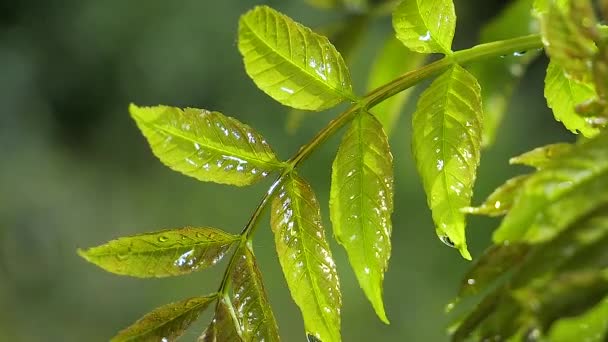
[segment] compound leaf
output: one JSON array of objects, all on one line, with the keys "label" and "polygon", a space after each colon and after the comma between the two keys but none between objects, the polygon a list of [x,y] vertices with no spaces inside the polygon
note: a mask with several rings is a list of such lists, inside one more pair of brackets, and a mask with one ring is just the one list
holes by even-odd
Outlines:
[{"label": "compound leaf", "polygon": [[246,341],[266,341],[271,342],[280,340],[279,337],[277,324],[269,303],[260,272],[256,264],[254,255],[248,247],[241,247],[237,253],[235,266],[231,276],[232,278],[232,293],[230,297],[235,312],[242,338]]},{"label": "compound leaf", "polygon": [[236,324],[230,312],[229,306],[222,299],[217,304],[213,320],[197,340],[199,342],[242,342],[243,340],[236,329]]},{"label": "compound leaf", "polygon": [[131,115],[148,141],[154,154],[166,165],[172,169],[199,180],[241,186],[248,185],[257,182],[272,172],[281,169],[285,165],[277,160],[272,150],[264,138],[250,127],[233,118],[225,116],[218,112],[211,112],[203,109],[187,108],[183,110],[179,108],[166,106],[141,107],[131,104],[129,108]]},{"label": "compound leaf", "polygon": [[178,302],[165,305],[155,309],[127,328],[119,332],[111,341],[113,342],[142,341],[173,341],[183,334],[186,329],[196,320],[201,312],[206,309],[209,304],[216,300],[216,294],[204,297],[194,297]]},{"label": "compound leaf", "polygon": [[271,224],[275,237],[275,242],[280,263],[293,299],[299,307],[303,315],[306,333],[324,342],[341,342],[340,327],[341,296],[338,276],[321,221],[319,204],[310,185],[298,176],[292,173],[286,179],[272,202]]},{"label": "compound leaf", "polygon": [[574,133],[580,132],[587,137],[591,137],[595,135],[599,132],[598,128],[594,127],[575,111],[575,106],[595,96],[595,89],[592,83],[579,81],[567,77],[562,67],[558,64],[551,60],[547,69],[547,73],[545,79],[545,86],[544,93],[548,105],[553,111],[555,119],[563,123],[565,127]]},{"label": "compound leaf", "polygon": [[452,54],[451,47],[455,29],[456,19],[454,5],[452,0],[407,0],[401,2],[393,13],[393,26],[396,32],[397,38],[407,47],[413,51],[421,53],[437,53]]},{"label": "compound leaf", "polygon": [[388,324],[382,297],[384,274],[388,266],[391,250],[390,238],[392,229],[391,216],[393,209],[393,172],[392,157],[387,138],[379,121],[368,112],[361,112],[355,119],[343,138],[333,165],[330,198],[330,211],[334,234],[338,242],[346,249],[351,264],[359,283],[381,320]]},{"label": "compound leaf", "polygon": [[471,259],[467,248],[465,234],[465,217],[461,209],[470,205],[473,187],[476,176],[476,170],[480,157],[480,148],[482,129],[482,107],[480,95],[480,86],[472,75],[458,65],[454,65],[435,80],[421,95],[413,119],[413,151],[418,171],[422,179],[429,207],[431,208],[437,234],[445,243],[458,249],[464,258]]},{"label": "compound leaf", "polygon": [[518,164],[530,166],[540,170],[551,163],[552,160],[566,153],[570,152],[574,145],[567,143],[556,143],[540,147],[524,153],[516,157],[512,157],[509,161],[510,164]]},{"label": "compound leaf", "polygon": [[220,261],[238,237],[213,228],[200,228],[189,227],[142,234],[116,239],[102,245],[85,250],[78,250],[79,254],[88,261],[112,273],[144,278],[153,277],[162,277],[186,274],[209,267]]},{"label": "compound leaf", "polygon": [[238,47],[243,57],[246,71],[260,89],[282,104],[299,109],[320,111],[331,107],[345,100],[356,100],[353,94],[349,71],[342,57],[326,37],[317,34],[283,14],[265,6],[257,6],[242,16],[239,23]]}]

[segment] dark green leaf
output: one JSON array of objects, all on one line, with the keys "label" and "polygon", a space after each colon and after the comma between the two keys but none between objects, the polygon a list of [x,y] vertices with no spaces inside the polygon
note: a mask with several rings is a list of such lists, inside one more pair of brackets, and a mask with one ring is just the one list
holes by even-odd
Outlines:
[{"label": "dark green leaf", "polygon": [[158,308],[147,314],[132,325],[121,331],[111,340],[112,342],[145,341],[155,342],[160,341],[173,341],[183,334],[186,329],[196,320],[201,312],[211,303],[216,300],[216,295],[204,297],[197,297],[191,298],[178,302],[165,305]]},{"label": "dark green leaf", "polygon": [[391,216],[393,209],[393,172],[392,157],[386,136],[379,121],[369,113],[361,112],[355,119],[343,138],[333,164],[330,200],[330,214],[336,239],[346,249],[351,264],[359,283],[381,320],[388,324],[382,297],[384,274],[388,266],[391,250],[390,238],[392,229]]},{"label": "dark green leaf", "polygon": [[[408,71],[413,70],[421,65],[425,59],[425,55],[411,51],[404,47],[400,41],[391,36],[386,42],[376,57],[371,69],[368,84],[368,90],[372,90],[383,85]],[[373,113],[382,124],[387,135],[390,136],[392,131],[413,88],[409,88],[373,107]]]},{"label": "dark green leaf", "polygon": [[534,242],[539,242],[549,240],[568,226],[608,201],[608,134],[603,134],[574,147],[570,152],[566,153],[550,162],[541,170],[530,176],[523,186],[515,203],[493,236],[495,242],[524,240]]},{"label": "dark green leaf", "polygon": [[288,17],[266,6],[258,6],[242,16],[239,23],[239,32],[238,47],[244,59],[246,71],[260,89],[282,104],[299,109],[320,111],[331,107],[345,100],[355,100],[352,89],[349,71],[341,56],[327,38],[319,35]]},{"label": "dark green leaf", "polygon": [[220,300],[217,305],[214,317],[212,321],[197,341],[200,342],[239,342],[243,341],[236,329],[237,324],[235,322],[230,312],[229,305],[222,300]]},{"label": "dark green leaf", "polygon": [[555,342],[568,342],[575,341],[598,342],[606,341],[608,329],[608,298],[607,296],[603,301],[599,303],[592,309],[581,315],[575,317],[563,318],[554,323],[548,334],[548,341]]},{"label": "dark green leaf", "polygon": [[590,123],[583,117],[575,111],[575,106],[595,96],[595,91],[593,83],[579,81],[567,77],[561,67],[556,63],[551,61],[547,69],[544,94],[548,105],[553,111],[555,119],[563,123],[565,127],[574,133],[580,132],[587,137],[592,137],[600,131]]},{"label": "dark green leaf", "polygon": [[480,157],[480,147],[482,128],[482,111],[479,85],[473,76],[458,65],[454,66],[437,78],[421,96],[413,120],[413,150],[419,174],[421,175],[429,206],[432,211],[437,234],[444,241],[454,245],[467,260],[471,258],[467,248],[465,234],[465,216],[461,209],[470,205],[472,190]]},{"label": "dark green leaf", "polygon": [[574,145],[567,143],[557,143],[539,147],[515,157],[512,157],[509,161],[510,164],[518,164],[530,166],[540,170],[541,169],[550,164],[553,159],[558,158],[564,154],[569,153],[574,146]]},{"label": "dark green leaf", "polygon": [[495,189],[481,205],[477,207],[466,207],[462,209],[462,211],[469,214],[493,216],[498,216],[505,215],[511,208],[515,199],[524,183],[528,180],[529,175],[520,175],[522,176],[517,176],[508,180],[502,185],[496,189]]},{"label": "dark green leaf", "polygon": [[451,47],[455,29],[456,19],[454,5],[452,0],[407,0],[401,2],[393,13],[393,26],[396,32],[398,39],[402,41],[404,45],[413,51],[421,53],[437,53],[452,54]]},{"label": "dark green leaf", "polygon": [[165,106],[141,107],[131,104],[130,113],[150,145],[154,154],[166,165],[172,169],[202,181],[209,181],[240,186],[248,185],[257,182],[272,172],[283,168],[284,164],[277,160],[272,150],[264,138],[250,127],[233,118],[225,116],[218,112],[212,112],[202,109],[187,108],[183,110],[179,108]]},{"label": "dark green leaf", "polygon": [[280,262],[292,297],[301,310],[304,320],[306,332],[324,342],[341,342],[340,331],[341,296],[337,271],[325,235],[324,229],[321,222],[320,208],[312,189],[305,181],[294,174],[289,174],[272,203],[271,224],[275,237],[275,243]]},{"label": "dark green leaf", "polygon": [[243,247],[237,252],[236,261],[232,275],[232,289],[231,300],[239,326],[239,330],[244,341],[265,341],[270,342],[279,341],[278,328],[265,291],[260,272],[256,264],[254,255],[247,247]]},{"label": "dark green leaf", "polygon": [[83,258],[112,273],[137,277],[160,277],[180,275],[207,268],[219,262],[232,245],[239,237],[224,232],[213,228],[198,228],[188,227],[184,228],[142,234],[116,239],[102,245],[78,252]]}]

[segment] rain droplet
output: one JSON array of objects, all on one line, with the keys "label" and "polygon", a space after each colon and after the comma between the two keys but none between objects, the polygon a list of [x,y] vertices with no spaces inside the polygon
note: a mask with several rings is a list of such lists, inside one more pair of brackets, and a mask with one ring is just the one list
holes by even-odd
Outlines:
[{"label": "rain droplet", "polygon": [[165,242],[169,240],[169,238],[168,237],[163,235],[164,236],[160,236],[158,239],[159,242]]},{"label": "rain droplet", "polygon": [[476,283],[475,279],[471,278],[470,277],[467,281],[467,284],[470,285],[474,285]]},{"label": "rain droplet", "polygon": [[444,236],[440,236],[439,238],[442,242],[448,246],[453,248],[455,247],[455,243],[446,235],[442,235]]}]

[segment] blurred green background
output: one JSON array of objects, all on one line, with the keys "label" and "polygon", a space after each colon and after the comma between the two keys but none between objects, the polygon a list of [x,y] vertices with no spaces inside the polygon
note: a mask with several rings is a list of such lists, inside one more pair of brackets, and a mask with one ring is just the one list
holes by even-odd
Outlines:
[{"label": "blurred green background", "polygon": [[[127,104],[191,106],[221,111],[255,127],[267,138],[281,157],[287,158],[335,115],[335,111],[308,116],[294,135],[285,131],[287,111],[255,87],[245,73],[235,44],[238,16],[256,4],[268,4],[310,27],[321,27],[341,19],[342,13],[314,9],[301,0],[279,1],[161,1],[24,0],[0,2],[0,296],[0,341],[104,341],[154,307],[190,296],[215,291],[225,264],[184,277],[143,280],[111,275],[77,257],[75,249],[99,244],[119,236],[185,225],[212,226],[239,233],[271,180],[244,189],[198,182],[168,169],[155,159],[127,112]],[[410,116],[413,106],[409,103],[390,140],[395,158],[396,186],[392,258],[385,282],[385,299],[391,325],[385,326],[376,318],[348,266],[344,251],[333,244],[343,291],[343,341],[446,341],[445,328],[452,317],[443,313],[444,305],[453,297],[468,263],[437,239],[410,152]],[[509,157],[547,142],[572,140],[547,109],[542,94],[545,59],[541,58],[532,65],[512,100],[496,142],[482,157],[475,197],[477,203],[506,178],[525,169],[507,165]],[[304,341],[304,331],[299,312],[291,300],[279,267],[266,217],[253,242],[284,341]],[[478,28],[506,5],[500,1],[456,0],[458,22],[454,48],[466,48],[476,43]],[[304,164],[302,172],[316,190],[327,222],[330,165],[340,138],[334,137]],[[352,75],[360,94],[365,85],[370,62],[384,38],[391,33],[390,18],[375,20],[355,54]],[[473,257],[481,255],[498,220],[472,218],[467,231]],[[193,340],[209,321],[207,313],[182,340]]]}]

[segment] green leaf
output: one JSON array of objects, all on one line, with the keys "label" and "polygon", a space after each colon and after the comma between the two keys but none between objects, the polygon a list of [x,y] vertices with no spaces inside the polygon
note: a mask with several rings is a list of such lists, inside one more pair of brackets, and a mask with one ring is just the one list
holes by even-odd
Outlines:
[{"label": "green leaf", "polygon": [[238,47],[243,57],[246,71],[260,89],[282,104],[299,109],[320,111],[331,107],[345,100],[357,101],[353,94],[349,71],[340,54],[326,37],[321,36],[283,14],[265,6],[257,6],[242,16],[239,23]]},{"label": "green leaf", "polygon": [[458,65],[454,65],[435,80],[421,95],[413,119],[413,151],[418,171],[422,178],[428,204],[432,211],[437,235],[447,244],[457,248],[465,259],[471,259],[466,243],[465,232],[465,217],[461,209],[470,205],[476,170],[480,157],[480,147],[482,128],[482,106],[480,96],[480,86],[472,75]]},{"label": "green leaf", "polygon": [[495,242],[524,240],[536,243],[548,240],[577,220],[608,201],[608,134],[603,134],[572,148],[570,152],[566,153],[550,162],[541,170],[530,176],[520,191],[519,195],[513,206],[492,237]]},{"label": "green leaf", "polygon": [[494,216],[498,216],[505,215],[511,208],[515,199],[518,194],[520,189],[529,177],[529,175],[520,175],[522,176],[517,176],[508,180],[502,185],[496,189],[495,189],[481,205],[477,207],[465,207],[460,211],[462,211],[468,214]]},{"label": "green leaf", "polygon": [[608,330],[608,320],[605,318],[608,317],[608,296],[603,301],[598,304],[592,309],[581,315],[574,317],[563,318],[554,323],[548,334],[548,340],[554,342],[565,342],[578,341],[599,342],[606,341]]},{"label": "green leaf", "polygon": [[548,105],[553,111],[555,119],[563,123],[565,127],[574,133],[580,132],[586,137],[592,137],[600,131],[575,111],[575,106],[595,96],[595,90],[593,84],[588,82],[582,82],[569,78],[565,75],[564,70],[556,63],[550,60],[545,80],[545,96]]},{"label": "green leaf", "polygon": [[254,255],[248,247],[243,247],[237,252],[235,265],[231,276],[232,280],[232,293],[230,297],[235,312],[242,338],[246,341],[269,341],[267,342],[279,341],[278,329],[274,315],[271,309],[258,267],[256,264]]},{"label": "green leaf", "polygon": [[112,273],[144,278],[153,277],[162,277],[186,274],[212,266],[219,262],[232,245],[239,237],[224,232],[213,228],[198,228],[189,227],[142,234],[116,239],[102,245],[85,250],[78,250],[79,254],[88,261]]},{"label": "green leaf", "polygon": [[299,307],[303,315],[306,333],[324,342],[334,342],[341,341],[340,330],[341,295],[338,276],[321,221],[319,204],[310,185],[298,176],[292,173],[287,178],[272,201],[271,218],[271,224],[275,237],[275,242],[280,263],[293,299]]},{"label": "green leaf", "polygon": [[199,342],[239,342],[243,341],[236,329],[236,324],[230,312],[229,305],[224,302],[224,300],[220,300],[217,304],[213,320],[203,333],[197,340]]},{"label": "green leaf", "polygon": [[183,110],[179,108],[165,106],[141,107],[131,104],[129,108],[131,115],[148,141],[154,154],[166,165],[172,169],[199,180],[241,186],[252,184],[266,177],[269,173],[283,168],[284,164],[277,160],[272,150],[264,138],[250,127],[233,118],[225,116],[218,112],[212,112],[202,109],[187,108]]},{"label": "green leaf", "polygon": [[530,166],[540,170],[551,164],[551,161],[571,151],[574,145],[567,143],[557,143],[539,147],[515,157],[512,157],[509,161],[510,164],[518,164]]},{"label": "green leaf", "polygon": [[[595,19],[593,16],[593,11],[588,0],[581,1],[577,0],[569,0],[561,3],[553,1],[549,3],[548,9],[541,17],[541,32],[546,51],[553,63],[558,65],[563,68],[565,74],[572,79],[582,81],[588,79],[590,75],[590,70],[591,60],[597,51],[595,44],[588,35],[587,31],[589,27],[595,26]],[[579,12],[585,8],[590,12],[583,14]],[[588,6],[579,7],[578,4],[587,3]],[[576,6],[576,8],[571,8],[571,6]]]},{"label": "green leaf", "polygon": [[337,240],[347,251],[351,265],[361,287],[372,304],[379,318],[388,324],[382,297],[384,274],[388,266],[391,250],[390,238],[392,229],[391,216],[393,209],[393,170],[392,157],[387,138],[379,121],[368,112],[361,112],[355,119],[343,138],[333,164],[330,199],[330,211],[334,234]]},{"label": "green leaf", "polygon": [[[426,55],[413,52],[404,47],[399,40],[391,36],[385,43],[376,57],[371,68],[368,84],[368,90],[372,90],[383,85],[408,71],[413,70],[422,65]],[[382,124],[387,135],[390,136],[401,113],[403,108],[413,89],[412,87],[380,103],[373,108],[373,113]]]},{"label": "green leaf", "polygon": [[206,309],[209,304],[216,300],[216,294],[205,297],[194,297],[178,302],[165,305],[155,309],[127,328],[119,332],[111,341],[116,342],[139,341],[173,341],[183,334],[186,329],[197,319],[200,313]]},{"label": "green leaf", "polygon": [[454,5],[452,0],[405,0],[400,3],[393,14],[393,26],[396,32],[397,38],[402,41],[404,45],[413,51],[421,53],[443,53],[448,55],[452,53],[451,47],[455,29],[456,19]]},{"label": "green leaf", "polygon": [[[482,146],[491,146],[494,141],[510,98],[518,82],[524,74],[528,65],[539,55],[538,51],[520,51],[513,54],[503,56],[496,58],[485,59],[472,64],[470,71],[478,80],[481,85],[481,89],[484,117],[484,127],[482,141]],[[526,35],[534,32],[534,20],[530,13],[533,0],[518,0],[509,3],[505,9],[495,18],[486,24],[481,30],[480,41],[484,43]]]}]

